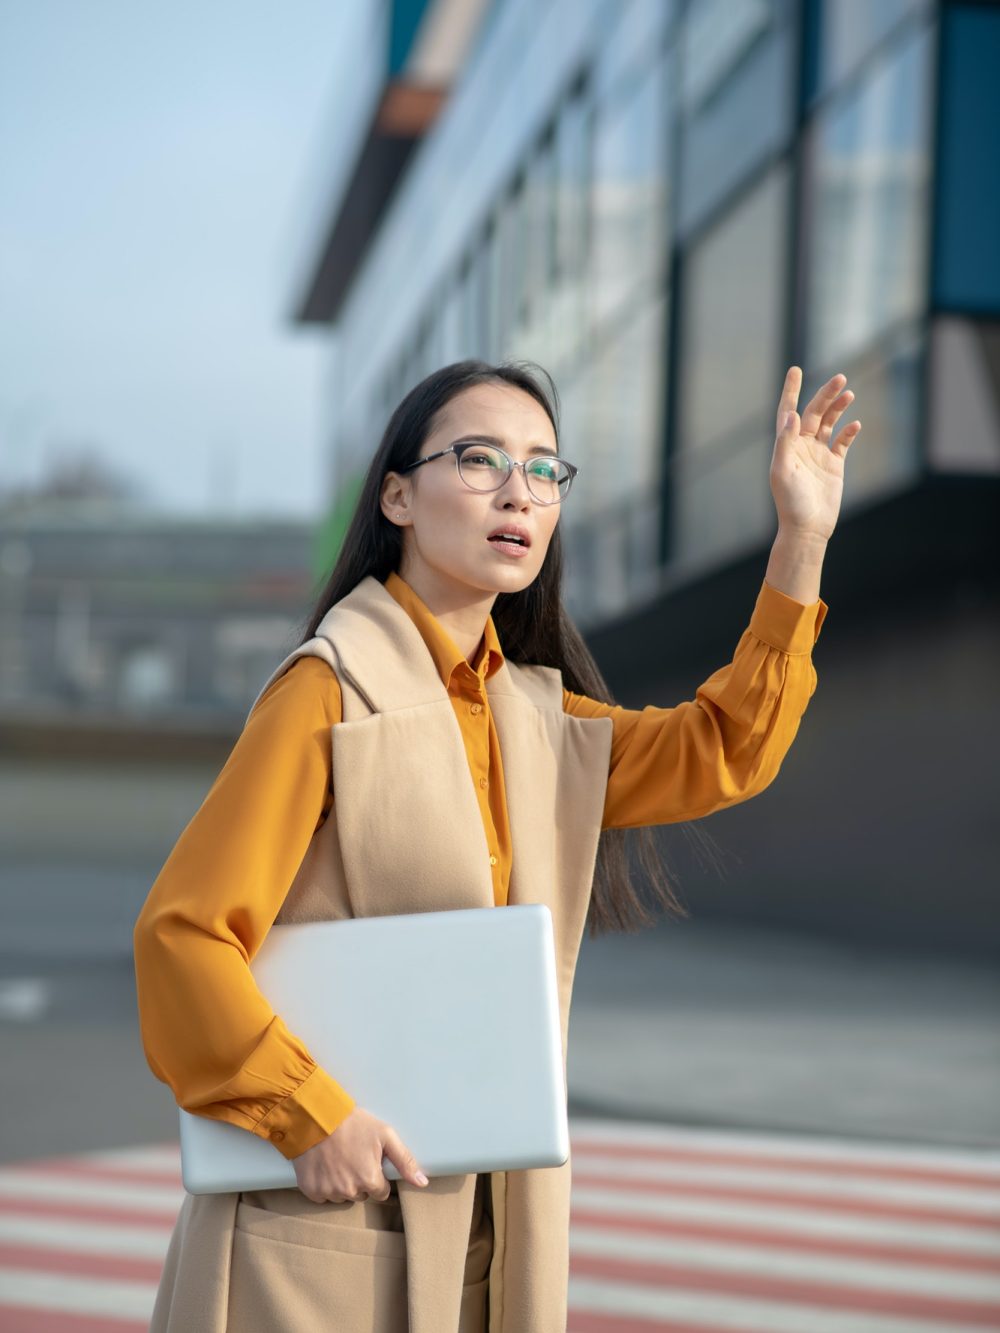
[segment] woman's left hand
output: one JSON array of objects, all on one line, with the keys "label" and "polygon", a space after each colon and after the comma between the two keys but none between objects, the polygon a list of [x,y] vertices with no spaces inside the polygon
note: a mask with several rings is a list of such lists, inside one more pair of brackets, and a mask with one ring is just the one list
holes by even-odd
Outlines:
[{"label": "woman's left hand", "polygon": [[[770,469],[770,484],[778,514],[779,531],[828,541],[836,525],[843,492],[844,463],[849,447],[862,427],[860,421],[852,421],[841,429],[832,448],[829,441],[835,425],[854,397],[854,393],[846,388],[846,376],[838,373],[817,391],[800,417],[796,409],[802,381],[802,368],[793,365],[787,372],[777,414],[777,431]],[[790,412],[792,417],[786,427],[785,418]]]}]

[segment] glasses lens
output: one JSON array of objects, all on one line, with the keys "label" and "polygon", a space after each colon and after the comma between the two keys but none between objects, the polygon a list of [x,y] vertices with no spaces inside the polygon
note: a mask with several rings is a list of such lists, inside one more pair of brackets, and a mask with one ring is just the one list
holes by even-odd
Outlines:
[{"label": "glasses lens", "polygon": [[508,461],[504,454],[492,446],[478,444],[464,450],[460,457],[459,468],[462,478],[471,488],[483,491],[490,491],[500,487],[508,474]]},{"label": "glasses lens", "polygon": [[572,478],[570,470],[562,460],[554,458],[537,458],[528,464],[525,471],[528,486],[534,497],[543,503],[554,503],[562,499],[569,489]]}]

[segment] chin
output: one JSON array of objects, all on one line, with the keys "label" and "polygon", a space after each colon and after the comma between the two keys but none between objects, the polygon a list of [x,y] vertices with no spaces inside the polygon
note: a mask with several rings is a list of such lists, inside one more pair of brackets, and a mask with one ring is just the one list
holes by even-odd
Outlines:
[{"label": "chin", "polygon": [[497,591],[507,593],[519,592],[529,587],[537,579],[540,569],[533,572],[512,569],[506,573],[506,577],[499,577],[495,580],[497,585]]}]

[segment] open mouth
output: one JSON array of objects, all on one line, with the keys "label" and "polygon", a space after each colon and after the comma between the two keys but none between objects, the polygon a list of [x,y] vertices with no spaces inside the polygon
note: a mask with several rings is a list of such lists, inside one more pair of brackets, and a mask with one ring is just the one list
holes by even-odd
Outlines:
[{"label": "open mouth", "polygon": [[527,550],[530,546],[530,540],[525,533],[517,530],[511,530],[501,529],[491,534],[487,539],[494,546],[511,546]]}]

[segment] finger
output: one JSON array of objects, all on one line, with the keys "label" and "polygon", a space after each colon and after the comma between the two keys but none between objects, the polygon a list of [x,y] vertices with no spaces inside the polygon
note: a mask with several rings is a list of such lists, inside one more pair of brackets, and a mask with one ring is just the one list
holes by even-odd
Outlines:
[{"label": "finger", "polygon": [[428,1179],[422,1171],[413,1155],[402,1142],[398,1135],[392,1128],[388,1127],[383,1138],[383,1153],[396,1167],[405,1180],[423,1187],[428,1183]]},{"label": "finger", "polygon": [[779,421],[779,429],[778,438],[791,437],[795,435],[799,428],[799,418],[797,412],[792,411],[787,414],[785,419]]},{"label": "finger", "polygon": [[779,403],[776,421],[776,428],[779,433],[783,428],[783,423],[788,412],[797,408],[799,394],[802,381],[802,371],[800,367],[793,365],[787,371]]},{"label": "finger", "polygon": [[842,428],[831,446],[831,451],[841,458],[846,457],[849,448],[860,431],[861,427],[860,421],[855,420]]},{"label": "finger", "polygon": [[824,414],[846,385],[846,376],[839,372],[829,380],[816,393],[802,415],[802,430],[804,434],[817,434]]},{"label": "finger", "polygon": [[388,1182],[381,1169],[381,1160],[378,1166],[373,1166],[361,1183],[362,1187],[370,1198],[388,1195],[389,1189]]},{"label": "finger", "polygon": [[828,443],[838,420],[853,400],[855,396],[852,390],[846,390],[837,397],[824,414],[819,428],[815,437],[823,443]]}]

